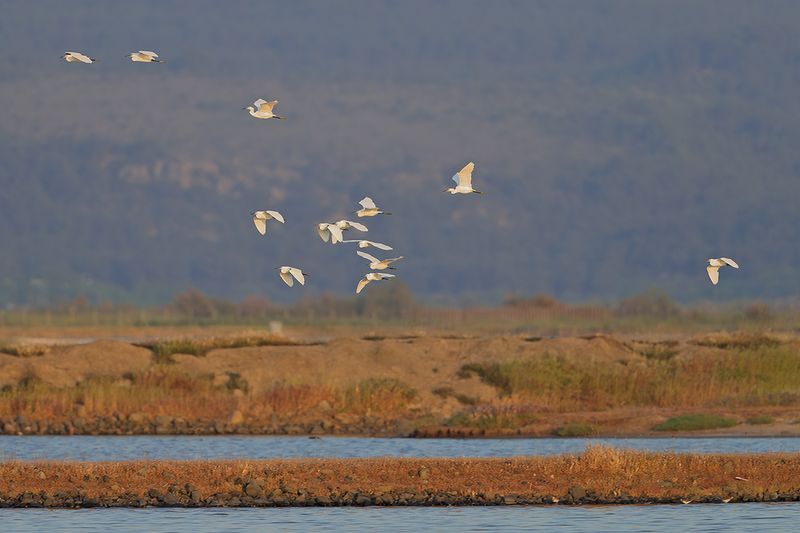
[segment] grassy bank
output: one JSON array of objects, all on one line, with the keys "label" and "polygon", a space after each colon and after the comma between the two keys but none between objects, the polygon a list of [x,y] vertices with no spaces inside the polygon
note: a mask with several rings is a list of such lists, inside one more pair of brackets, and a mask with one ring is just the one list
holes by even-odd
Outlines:
[{"label": "grassy bank", "polygon": [[485,459],[403,459],[397,458],[326,460],[147,462],[102,463],[0,462],[0,506],[172,506],[399,505],[494,504],[538,503],[543,504],[681,502],[800,501],[800,454],[719,455],[696,455],[636,452],[603,447],[593,447],[579,455]]},{"label": "grassy bank", "polygon": [[714,430],[770,434],[800,433],[800,341],[794,337],[749,333],[652,340],[603,336],[545,338],[524,336],[463,337],[411,335],[332,339],[314,343],[254,335],[149,340],[130,344],[111,340],[72,346],[47,346],[41,350],[0,354],[0,430],[8,434],[137,433],[227,433],[481,435],[538,435],[583,436]]}]

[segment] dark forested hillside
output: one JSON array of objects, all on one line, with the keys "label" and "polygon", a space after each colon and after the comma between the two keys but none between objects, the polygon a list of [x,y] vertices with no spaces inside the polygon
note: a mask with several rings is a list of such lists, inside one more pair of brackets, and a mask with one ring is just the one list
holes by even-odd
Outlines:
[{"label": "dark forested hillside", "polygon": [[[438,300],[498,300],[503,294],[545,292],[571,300],[616,298],[653,286],[684,300],[787,297],[800,294],[800,39],[800,4],[791,1],[387,2],[6,2],[0,22],[0,303],[45,303],[83,294],[100,301],[162,302],[190,286],[224,298],[256,294],[283,301],[301,295],[283,286],[272,267],[295,263],[313,274],[306,291],[351,292],[366,267],[349,247],[324,245],[314,233],[314,223],[348,216],[367,194],[396,215],[369,221],[371,239],[392,243],[405,258],[398,271],[414,292]],[[470,160],[476,161],[475,182],[488,193],[480,197],[442,195],[450,176]],[[247,215],[257,207],[282,210],[288,222],[260,238]],[[286,121],[256,121],[240,108],[261,97],[278,99]],[[703,260],[722,255],[736,258],[743,268],[724,272],[719,287],[708,284]],[[155,49],[168,61],[163,65],[131,64],[123,55],[137,49]],[[96,65],[66,64],[58,56],[66,50],[81,50],[101,59]]]}]

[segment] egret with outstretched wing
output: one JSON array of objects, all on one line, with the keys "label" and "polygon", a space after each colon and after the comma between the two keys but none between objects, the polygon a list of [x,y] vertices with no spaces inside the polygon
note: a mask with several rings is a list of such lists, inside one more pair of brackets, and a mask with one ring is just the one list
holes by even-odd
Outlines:
[{"label": "egret with outstretched wing", "polygon": [[719,268],[726,266],[730,266],[737,269],[739,268],[738,264],[734,260],[724,257],[719,258],[713,258],[707,259],[708,264],[707,269],[708,275],[713,285],[717,284],[719,280]]},{"label": "egret with outstretched wing", "polygon": [[278,268],[280,277],[288,287],[293,287],[295,278],[301,285],[304,285],[305,277],[309,275],[303,272],[300,268],[288,266],[282,266]]},{"label": "egret with outstretched wing", "polygon": [[265,235],[267,231],[267,221],[273,219],[281,223],[284,223],[284,219],[280,212],[269,210],[260,210],[252,212],[252,216],[253,222],[257,230],[261,235]]},{"label": "egret with outstretched wing", "polygon": [[355,293],[358,294],[362,291],[364,287],[372,281],[376,281],[390,279],[396,276],[392,274],[369,272],[358,282]]},{"label": "egret with outstretched wing", "polygon": [[278,116],[273,112],[273,108],[278,104],[278,100],[268,101],[262,99],[258,99],[250,106],[243,108],[247,110],[251,116],[261,119],[269,119],[273,118],[278,119],[282,119],[285,117]]},{"label": "egret with outstretched wing", "polygon": [[483,193],[474,189],[472,185],[472,173],[475,166],[473,162],[469,162],[456,174],[452,178],[456,185],[456,187],[447,188],[442,192],[448,192],[451,194],[468,194],[472,193],[481,194]]},{"label": "egret with outstretched wing", "polygon": [[403,256],[382,260],[376,258],[370,254],[363,252],[359,250],[356,254],[361,257],[368,260],[370,262],[369,266],[371,270],[376,270],[395,269],[389,265],[399,260],[404,258]]},{"label": "egret with outstretched wing", "polygon": [[389,215],[393,214],[379,209],[373,200],[369,197],[366,197],[358,203],[362,206],[361,210],[355,211],[355,213],[359,218],[364,217],[372,217],[378,215]]}]

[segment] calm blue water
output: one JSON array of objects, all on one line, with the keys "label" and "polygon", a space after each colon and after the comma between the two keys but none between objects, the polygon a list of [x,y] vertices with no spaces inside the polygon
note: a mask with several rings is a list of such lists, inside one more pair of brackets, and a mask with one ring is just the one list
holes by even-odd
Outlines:
[{"label": "calm blue water", "polygon": [[544,531],[575,532],[582,531],[605,532],[743,531],[776,532],[796,531],[800,517],[800,504],[759,504],[578,507],[553,506],[548,507],[362,508],[196,509],[96,509],[82,510],[0,509],[0,523],[4,532],[79,531],[91,532],[166,531],[199,533],[229,531],[393,531],[397,532],[438,531]]},{"label": "calm blue water", "polygon": [[0,460],[16,459],[23,460],[47,459],[55,460],[108,461],[144,459],[222,459],[239,458],[258,459],[304,457],[369,457],[388,456],[411,457],[481,457],[535,455],[550,455],[582,452],[589,444],[602,443],[616,447],[647,450],[706,453],[800,452],[800,438],[671,438],[573,439],[551,438],[529,439],[425,439],[325,437],[321,438],[266,436],[125,436],[0,436]]}]

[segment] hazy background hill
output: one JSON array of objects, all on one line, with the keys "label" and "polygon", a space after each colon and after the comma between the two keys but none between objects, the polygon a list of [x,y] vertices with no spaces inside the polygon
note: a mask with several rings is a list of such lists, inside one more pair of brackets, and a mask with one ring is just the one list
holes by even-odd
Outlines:
[{"label": "hazy background hill", "polygon": [[[256,294],[283,301],[304,293],[283,287],[273,267],[296,263],[313,274],[306,292],[351,292],[365,267],[350,247],[324,245],[313,232],[315,222],[345,217],[366,194],[397,215],[370,221],[370,239],[391,243],[406,258],[399,272],[414,292],[434,301],[497,301],[503,294],[546,292],[569,300],[614,299],[655,286],[684,301],[785,297],[800,294],[800,39],[800,4],[792,1],[646,2],[631,1],[471,2],[11,2],[5,2],[0,27],[0,303],[46,303],[84,294],[96,300],[161,303],[189,286],[230,299]],[[440,191],[468,159],[476,162],[475,180],[486,196],[454,198]],[[261,239],[248,217],[253,208],[280,209],[288,222]],[[277,98],[285,121],[256,121],[240,109],[258,97]],[[737,258],[743,269],[722,274],[722,283],[713,289],[705,276],[704,258],[721,255]],[[123,56],[135,49],[156,49],[168,62],[162,65],[131,64]],[[67,49],[85,51],[101,60],[93,66],[67,64],[58,58]]]}]

